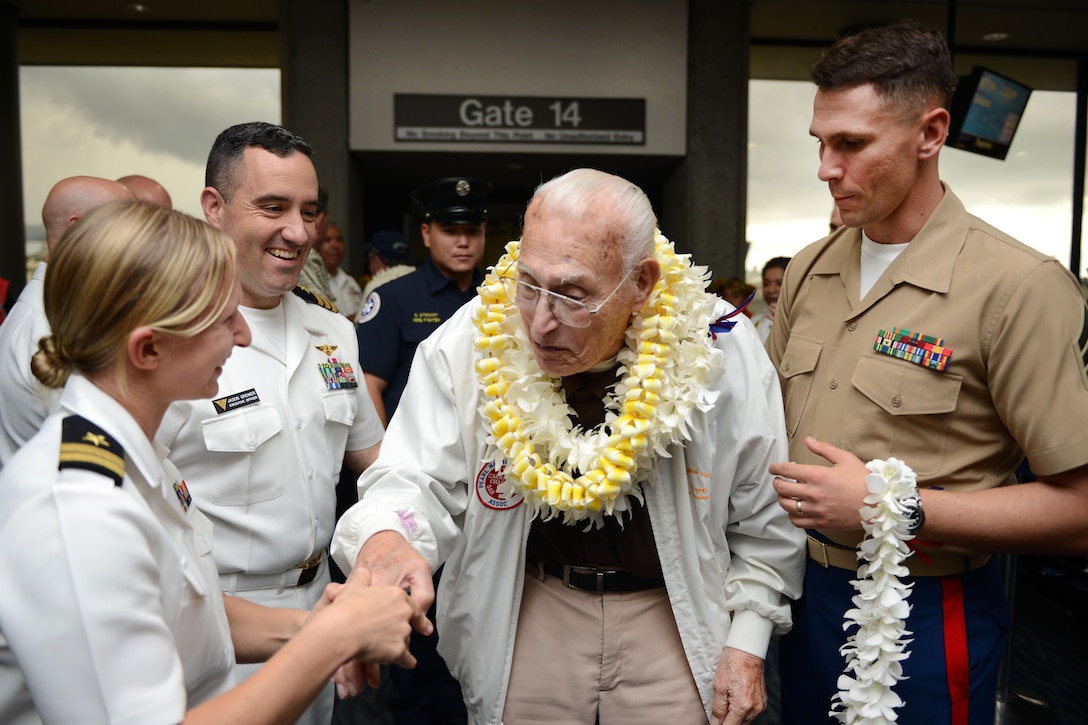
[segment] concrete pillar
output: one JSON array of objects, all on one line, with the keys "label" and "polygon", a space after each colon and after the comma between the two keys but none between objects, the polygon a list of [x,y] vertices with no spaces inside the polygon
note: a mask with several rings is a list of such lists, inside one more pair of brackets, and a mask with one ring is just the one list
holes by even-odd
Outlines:
[{"label": "concrete pillar", "polygon": [[362,243],[353,237],[353,229],[362,227],[352,223],[352,206],[357,198],[351,173],[348,142],[348,0],[280,0],[279,10],[280,26],[281,89],[283,125],[304,138],[315,149],[313,159],[321,186],[329,192],[331,217],[341,228],[347,243],[346,268],[357,274],[360,270],[359,249]]},{"label": "concrete pillar", "polygon": [[748,0],[689,0],[688,35],[687,156],[665,184],[661,214],[664,234],[675,240],[679,249],[693,253],[696,263],[709,266],[715,277],[744,276],[746,197],[746,155],[748,100]]},{"label": "concrete pillar", "polygon": [[9,301],[14,300],[26,282],[25,235],[23,184],[22,177],[19,84],[19,67],[17,43],[19,9],[7,0],[0,0],[0,181],[0,186],[4,191],[0,195],[0,277],[6,278],[11,284],[8,295]]}]

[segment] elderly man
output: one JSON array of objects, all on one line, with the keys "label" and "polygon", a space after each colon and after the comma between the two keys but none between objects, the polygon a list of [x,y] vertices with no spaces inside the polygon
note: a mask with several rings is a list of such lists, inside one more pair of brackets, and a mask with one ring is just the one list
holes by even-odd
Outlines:
[{"label": "elderly man", "polygon": [[[51,333],[43,304],[43,285],[48,263],[42,261],[12,308],[11,313],[0,328],[0,469],[7,463],[19,447],[36,434],[59,398],[59,391],[45,388],[31,373],[30,362],[41,338]],[[52,187],[43,205],[42,217],[45,228],[47,252],[51,252],[65,231],[82,216],[96,207],[115,200],[135,198],[133,192],[120,182],[89,176],[75,176],[63,179]]]},{"label": "elderly man", "polygon": [[[308,143],[280,126],[248,122],[222,131],[210,151],[201,202],[207,221],[235,238],[242,295],[241,311],[252,330],[252,346],[236,350],[223,367],[215,399],[174,403],[164,417],[156,438],[171,450],[170,458],[185,474],[193,499],[215,524],[213,553],[225,592],[268,606],[313,609],[330,579],[326,554],[335,521],[335,487],[343,463],[358,474],[376,457],[383,430],[361,380],[353,325],[311,293],[296,288],[299,272],[314,241],[319,188]],[[333,705],[331,690],[315,702],[301,722],[328,725]]]},{"label": "elderly man", "polygon": [[462,686],[471,723],[583,722],[746,722],[764,708],[763,660],[772,631],[789,629],[789,598],[799,594],[803,539],[776,505],[767,466],[785,451],[781,401],[773,370],[749,321],[718,320],[728,306],[705,292],[705,274],[655,232],[656,220],[643,191],[618,177],[582,168],[542,184],[528,206],[521,244],[512,244],[480,288],[480,295],[419,345],[412,372],[376,465],[360,479],[360,502],[340,519],[333,550],[342,566],[363,562],[378,580],[407,586],[424,607],[432,599],[431,570],[446,563],[438,595],[439,649]]}]

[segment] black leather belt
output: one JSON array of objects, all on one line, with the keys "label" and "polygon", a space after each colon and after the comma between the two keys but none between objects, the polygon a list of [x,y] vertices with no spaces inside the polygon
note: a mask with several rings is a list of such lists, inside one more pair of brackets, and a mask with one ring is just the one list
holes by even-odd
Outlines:
[{"label": "black leather belt", "polygon": [[310,583],[315,579],[320,567],[325,552],[312,558],[300,566],[301,569],[298,581],[298,586],[302,586]]},{"label": "black leather belt", "polygon": [[642,591],[666,586],[663,578],[646,578],[623,571],[594,569],[596,568],[542,563],[538,566],[529,565],[534,569],[542,569],[544,573],[562,580],[567,587],[588,592],[605,593]]}]

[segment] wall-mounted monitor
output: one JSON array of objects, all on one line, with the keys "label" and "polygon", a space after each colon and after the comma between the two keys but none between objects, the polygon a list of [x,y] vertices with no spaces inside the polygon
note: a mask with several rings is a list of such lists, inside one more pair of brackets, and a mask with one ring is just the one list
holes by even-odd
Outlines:
[{"label": "wall-mounted monitor", "polygon": [[1032,89],[992,70],[976,66],[971,73],[960,78],[957,83],[950,112],[951,120],[947,145],[1001,160],[1005,159],[1031,93]]}]

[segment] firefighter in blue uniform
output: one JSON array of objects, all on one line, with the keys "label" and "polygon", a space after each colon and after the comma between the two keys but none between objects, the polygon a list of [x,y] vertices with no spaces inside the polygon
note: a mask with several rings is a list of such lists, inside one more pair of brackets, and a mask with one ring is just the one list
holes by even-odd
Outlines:
[{"label": "firefighter in blue uniform", "polygon": [[412,198],[422,209],[421,234],[431,256],[418,270],[381,286],[367,297],[357,327],[363,368],[372,399],[383,421],[387,422],[397,405],[406,382],[416,346],[466,302],[474,298],[482,276],[479,268],[483,255],[487,216],[484,203],[491,187],[488,182],[469,178],[450,178],[426,184],[412,192]]},{"label": "firefighter in blue uniform", "polygon": [[[424,185],[412,192],[412,200],[422,208],[421,236],[431,255],[418,270],[378,287],[367,297],[357,325],[361,364],[372,400],[385,424],[393,414],[406,383],[417,345],[475,295],[483,278],[479,268],[483,257],[487,215],[484,204],[492,185],[475,178],[447,178]],[[412,635],[411,650],[418,660],[415,670],[392,669],[392,687],[387,704],[398,725],[414,725],[418,723],[462,723],[468,721],[458,685],[435,650],[437,633],[426,637]]]}]

